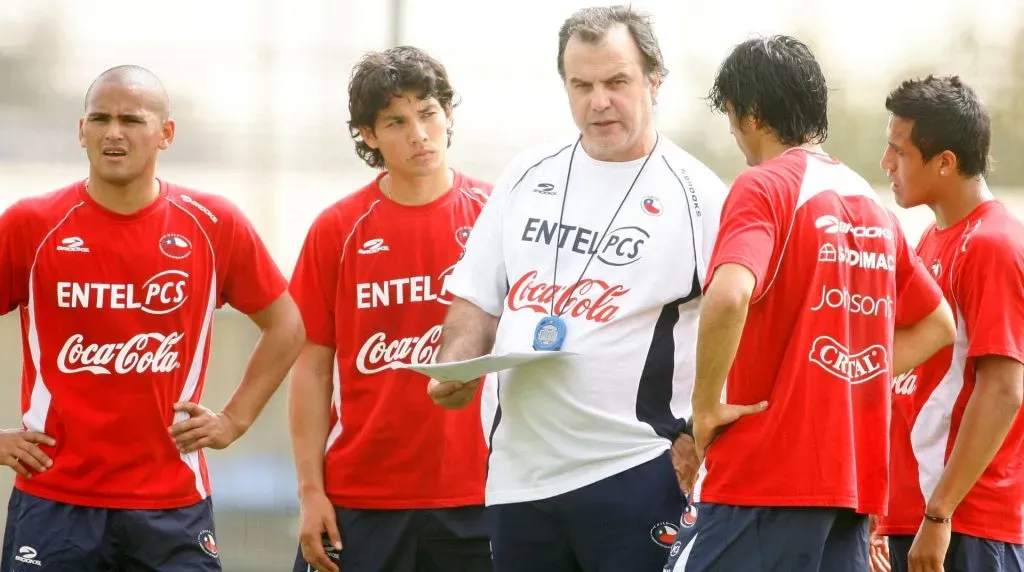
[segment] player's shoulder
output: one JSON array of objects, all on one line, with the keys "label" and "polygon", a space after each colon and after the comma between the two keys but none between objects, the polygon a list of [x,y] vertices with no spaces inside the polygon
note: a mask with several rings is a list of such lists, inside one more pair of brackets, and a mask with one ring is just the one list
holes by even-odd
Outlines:
[{"label": "player's shoulder", "polygon": [[513,159],[507,164],[503,176],[510,193],[532,173],[542,173],[549,167],[557,165],[559,169],[564,169],[567,164],[573,148],[579,140],[579,134],[559,137],[538,145],[524,149],[515,155]]},{"label": "player's shoulder", "polygon": [[326,233],[348,232],[361,220],[365,219],[383,202],[377,184],[377,177],[364,186],[348,193],[322,209],[314,219],[310,231],[314,233]]},{"label": "player's shoulder", "polygon": [[62,188],[43,193],[21,198],[13,203],[4,211],[3,216],[7,221],[27,226],[42,225],[53,225],[66,216],[72,210],[83,203],[82,193],[84,189],[84,181],[78,181]]},{"label": "player's shoulder", "polygon": [[460,171],[455,170],[455,180],[452,192],[456,195],[454,200],[458,201],[462,208],[471,213],[474,217],[479,215],[491,197],[493,189],[493,184],[470,176]]},{"label": "player's shoulder", "polygon": [[244,219],[245,216],[240,208],[233,201],[221,195],[165,181],[166,187],[166,195],[167,199],[191,215],[203,226],[218,225],[224,222],[232,222],[237,219]]},{"label": "player's shoulder", "polygon": [[490,196],[493,190],[493,183],[488,182],[471,176],[461,171],[455,170],[456,176],[458,183],[458,190],[464,194],[474,197],[485,202]]},{"label": "player's shoulder", "polygon": [[[810,153],[798,151],[790,151],[744,170],[735,181],[773,188],[791,190],[798,190],[807,174],[809,164],[812,159]],[[832,162],[832,166],[837,166],[839,162]]]},{"label": "player's shoulder", "polygon": [[700,192],[707,193],[720,193],[724,195],[725,189],[725,184],[719,176],[701,160],[685,150],[673,141],[662,135],[662,139],[659,143],[659,154],[662,162],[682,184],[689,182]]},{"label": "player's shoulder", "polygon": [[1006,259],[1024,261],[1024,242],[1021,238],[1024,234],[1024,224],[1008,210],[1001,201],[993,199],[982,206],[983,212],[969,220],[960,243],[961,250],[968,257],[980,254]]}]

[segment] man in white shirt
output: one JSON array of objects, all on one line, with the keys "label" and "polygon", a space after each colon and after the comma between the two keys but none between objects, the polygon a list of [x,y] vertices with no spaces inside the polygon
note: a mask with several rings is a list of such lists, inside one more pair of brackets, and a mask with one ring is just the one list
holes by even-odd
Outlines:
[{"label": "man in white shirt", "polygon": [[[649,18],[624,6],[580,9],[560,29],[558,63],[579,135],[525,152],[504,171],[471,234],[465,254],[446,285],[455,298],[446,317],[438,363],[463,360],[494,352],[564,349],[581,354],[520,367],[497,375],[499,406],[492,432],[486,498],[496,521],[491,543],[497,572],[640,571],[661,569],[673,544],[684,502],[668,451],[685,430],[693,379],[696,327],[702,286],[726,189],[720,178],[653,128],[653,106],[666,70]],[[428,392],[440,406],[454,408],[469,402],[480,383],[431,382]],[[689,435],[677,441],[694,472],[696,461]]]}]

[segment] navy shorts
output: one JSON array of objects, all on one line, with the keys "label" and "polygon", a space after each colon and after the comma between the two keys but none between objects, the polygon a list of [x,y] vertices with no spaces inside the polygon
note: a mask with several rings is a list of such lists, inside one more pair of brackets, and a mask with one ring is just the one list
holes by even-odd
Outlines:
[{"label": "navy shorts", "polygon": [[197,504],[183,508],[159,510],[130,510],[84,507],[51,501],[27,494],[15,489],[10,498],[0,566],[0,572],[192,572],[221,571],[214,533],[212,504],[209,498]]},{"label": "navy shorts", "polygon": [[[944,564],[944,572],[1022,572],[1024,568],[1024,545],[1014,544],[992,540],[956,533],[952,533]],[[890,559],[892,572],[905,572],[909,571],[908,556],[914,536],[889,536]]]},{"label": "navy shorts", "polygon": [[848,509],[816,508],[745,507],[708,503],[699,503],[684,512],[678,542],[672,547],[665,572],[863,572],[868,570],[868,517]]},{"label": "navy shorts", "polygon": [[[489,536],[488,510],[481,506],[443,509],[391,510],[360,510],[334,507],[343,545],[342,551],[327,550],[328,555],[343,572],[492,572]],[[299,547],[293,572],[308,572],[314,570],[303,557]]]},{"label": "navy shorts", "polygon": [[662,568],[675,539],[684,502],[669,456],[667,452],[653,460],[571,492],[538,501],[495,505],[495,532],[492,536],[495,572],[648,572]]}]

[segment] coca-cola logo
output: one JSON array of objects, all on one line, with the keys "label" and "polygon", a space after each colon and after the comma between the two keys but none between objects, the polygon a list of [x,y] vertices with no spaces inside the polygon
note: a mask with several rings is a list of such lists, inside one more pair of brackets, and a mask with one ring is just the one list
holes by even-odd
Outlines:
[{"label": "coca-cola logo", "polygon": [[918,379],[918,375],[911,372],[907,372],[893,378],[891,385],[892,392],[897,395],[912,395],[916,389],[916,383]]},{"label": "coca-cola logo", "polygon": [[873,345],[856,353],[852,352],[840,343],[828,336],[819,336],[812,344],[809,359],[829,373],[852,384],[858,384],[863,383],[889,370],[888,353],[885,347],[879,344]]},{"label": "coca-cola logo", "polygon": [[537,281],[538,271],[531,270],[518,279],[510,288],[507,304],[509,311],[528,310],[547,315],[553,308],[556,314],[580,318],[599,323],[606,323],[613,319],[620,308],[617,300],[630,290],[598,279],[584,279],[573,285],[561,286]]},{"label": "coca-cola logo", "polygon": [[153,332],[137,334],[124,343],[85,344],[83,334],[75,334],[68,338],[59,353],[57,359],[58,369],[63,373],[70,374],[87,372],[99,375],[139,373],[169,373],[179,366],[179,353],[176,346],[184,337],[183,333],[162,334]]},{"label": "coca-cola logo", "polygon": [[357,354],[356,361],[357,370],[364,375],[374,374],[389,369],[400,363],[407,365],[435,363],[437,347],[441,337],[442,325],[434,325],[421,336],[398,338],[390,340],[385,332],[378,332],[371,335],[364,343]]}]

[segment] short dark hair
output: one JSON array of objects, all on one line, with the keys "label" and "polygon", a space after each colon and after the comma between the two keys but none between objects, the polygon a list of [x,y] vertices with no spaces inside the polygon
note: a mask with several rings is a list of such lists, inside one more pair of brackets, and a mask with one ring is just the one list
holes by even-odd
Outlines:
[{"label": "short dark hair", "polygon": [[739,44],[721,64],[707,99],[713,108],[724,114],[729,104],[738,118],[751,117],[773,132],[781,143],[792,146],[825,142],[828,135],[827,100],[828,92],[824,76],[809,46],[790,36],[774,35],[768,37],[751,39]]},{"label": "short dark hair", "polygon": [[[392,98],[410,91],[417,93],[420,99],[435,98],[444,109],[452,109],[458,105],[457,95],[451,84],[444,66],[437,60],[419,48],[408,46],[399,46],[382,51],[367,53],[353,70],[348,87],[350,119],[348,123],[351,135],[355,142],[356,152],[371,168],[384,168],[384,159],[380,151],[369,147],[361,136],[359,129],[365,127],[373,129],[380,112],[390,104]],[[449,125],[447,132],[449,147],[454,133]]]},{"label": "short dark hair", "polygon": [[557,59],[557,66],[560,77],[565,80],[564,54],[569,39],[575,36],[585,43],[594,44],[602,41],[612,27],[620,24],[626,27],[641,53],[644,73],[649,77],[657,72],[663,79],[668,74],[650,16],[645,13],[634,10],[627,6],[618,6],[590,7],[581,9],[565,20],[559,31],[559,43]]},{"label": "short dark hair", "polygon": [[925,163],[947,149],[957,156],[957,168],[962,176],[971,177],[987,174],[989,167],[989,154],[991,139],[991,119],[984,106],[974,91],[957,76],[937,77],[929,74],[926,78],[905,80],[887,96],[885,104],[887,110],[897,117],[912,121],[911,140],[920,151]]}]

